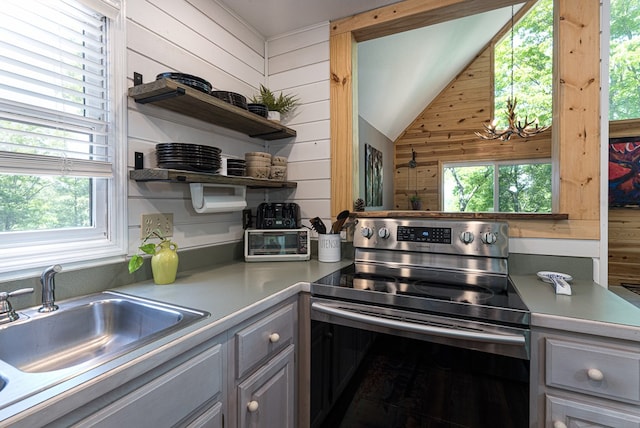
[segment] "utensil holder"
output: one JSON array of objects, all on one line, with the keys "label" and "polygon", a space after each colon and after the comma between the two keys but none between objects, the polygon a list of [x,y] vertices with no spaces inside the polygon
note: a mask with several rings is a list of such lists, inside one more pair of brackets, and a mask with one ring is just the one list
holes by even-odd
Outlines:
[{"label": "utensil holder", "polygon": [[318,260],[321,262],[336,262],[340,261],[341,257],[341,236],[338,232],[338,234],[318,234]]}]

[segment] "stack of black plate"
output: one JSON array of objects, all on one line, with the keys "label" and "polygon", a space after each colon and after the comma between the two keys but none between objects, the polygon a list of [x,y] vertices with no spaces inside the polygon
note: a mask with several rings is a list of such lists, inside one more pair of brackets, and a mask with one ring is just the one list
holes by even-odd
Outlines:
[{"label": "stack of black plate", "polygon": [[226,162],[227,162],[227,176],[246,176],[246,161],[243,159],[236,159],[228,158]]},{"label": "stack of black plate", "polygon": [[268,116],[268,109],[266,105],[257,103],[251,103],[247,105],[249,111],[265,118],[269,117]]},{"label": "stack of black plate", "polygon": [[221,164],[220,149],[215,147],[185,143],[162,143],[156,145],[156,153],[158,166],[161,168],[172,169],[178,169],[192,171],[217,172]]},{"label": "stack of black plate", "polygon": [[224,91],[212,91],[211,95],[235,106],[247,110],[247,104],[246,97],[240,94],[232,92]]},{"label": "stack of black plate", "polygon": [[156,80],[164,78],[170,79],[208,94],[210,93],[212,88],[211,84],[207,81],[199,77],[187,74],[174,72],[164,72],[166,73],[161,73],[156,76]]}]

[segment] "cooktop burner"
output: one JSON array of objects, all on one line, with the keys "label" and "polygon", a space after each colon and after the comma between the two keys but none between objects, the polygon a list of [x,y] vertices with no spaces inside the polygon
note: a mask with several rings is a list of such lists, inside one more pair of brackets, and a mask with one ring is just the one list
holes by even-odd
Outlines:
[{"label": "cooktop burner", "polygon": [[357,272],[356,264],[353,264],[320,279],[311,284],[311,294],[317,297],[337,298],[370,304],[378,304],[421,312],[453,315],[487,321],[503,322],[508,324],[529,325],[529,313],[528,309],[507,277],[495,278],[498,283],[495,287],[488,285],[474,285],[443,283],[431,279],[391,276]]}]

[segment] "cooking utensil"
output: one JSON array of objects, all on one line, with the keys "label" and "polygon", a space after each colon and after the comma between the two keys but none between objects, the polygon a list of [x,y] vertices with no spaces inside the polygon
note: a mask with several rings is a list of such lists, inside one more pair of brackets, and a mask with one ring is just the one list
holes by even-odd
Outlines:
[{"label": "cooking utensil", "polygon": [[344,210],[337,215],[337,219],[332,225],[331,229],[331,233],[334,234],[340,233],[341,230],[346,220],[349,216],[350,213],[349,210]]},{"label": "cooking utensil", "polygon": [[319,217],[315,217],[315,218],[310,219],[310,221],[312,225],[314,230],[315,230],[320,234],[326,234],[326,227],[323,222]]},{"label": "cooking utensil", "polygon": [[536,274],[541,280],[547,283],[553,284],[556,294],[567,295],[572,295],[571,285],[567,282],[573,280],[572,276],[567,274],[557,272],[545,271],[541,271]]}]

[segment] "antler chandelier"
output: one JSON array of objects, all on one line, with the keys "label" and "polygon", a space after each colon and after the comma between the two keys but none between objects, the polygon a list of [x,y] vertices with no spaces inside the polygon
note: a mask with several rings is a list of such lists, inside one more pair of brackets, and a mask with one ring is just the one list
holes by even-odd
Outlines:
[{"label": "antler chandelier", "polygon": [[[522,138],[530,137],[545,131],[550,126],[540,127],[536,119],[530,121],[526,115],[523,122],[517,119],[516,108],[517,104],[517,100],[514,96],[514,9],[512,4],[511,29],[511,73],[510,77],[511,83],[511,95],[507,100],[507,105],[505,113],[508,121],[508,128],[497,130],[497,119],[488,124],[483,123],[484,131],[474,133],[482,139],[489,140],[498,140],[508,141],[513,136],[518,136]],[[532,124],[536,127],[530,128]]]}]

